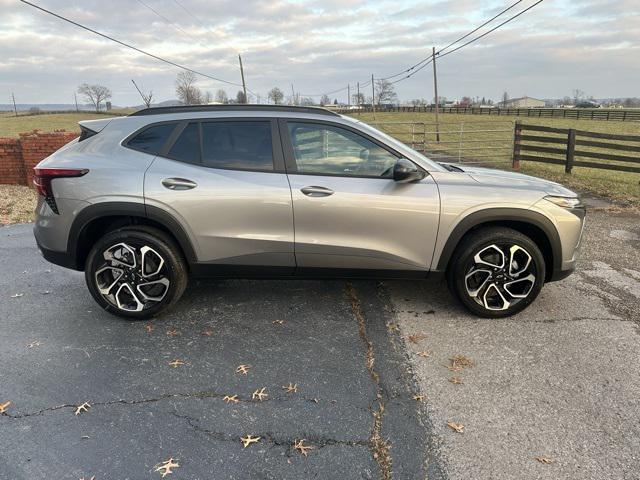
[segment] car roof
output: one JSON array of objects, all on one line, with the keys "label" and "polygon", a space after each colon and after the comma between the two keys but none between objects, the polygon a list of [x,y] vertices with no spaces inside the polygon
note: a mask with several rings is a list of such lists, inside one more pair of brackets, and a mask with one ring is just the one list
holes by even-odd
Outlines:
[{"label": "car roof", "polygon": [[152,107],[139,110],[128,116],[136,116],[160,115],[173,114],[196,113],[213,112],[217,113],[230,112],[241,112],[246,113],[250,112],[257,113],[270,112],[304,114],[314,114],[335,117],[340,115],[336,113],[320,107],[302,106],[270,105],[246,104],[217,104],[215,105],[194,105],[159,107]]}]

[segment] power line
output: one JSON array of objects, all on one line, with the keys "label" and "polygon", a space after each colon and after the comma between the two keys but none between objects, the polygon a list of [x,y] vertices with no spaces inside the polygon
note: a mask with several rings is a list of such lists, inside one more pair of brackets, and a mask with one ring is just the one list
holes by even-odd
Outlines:
[{"label": "power line", "polygon": [[95,34],[108,40],[112,41],[132,50],[160,61],[181,69],[212,80],[223,83],[236,86],[242,86],[241,84],[221,79],[185,66],[163,58],[148,52],[95,30],[53,12],[30,2],[26,0],[19,0],[23,3],[71,24]]},{"label": "power line", "polygon": [[441,49],[437,52],[438,54],[444,51],[453,45],[468,37],[485,26],[511,9],[523,1],[524,0],[519,0],[509,6],[490,19],[486,21],[473,30],[469,32],[465,35],[459,38],[445,47]]},{"label": "power line", "polygon": [[180,2],[177,0],[173,0],[176,5],[177,5],[190,16],[195,20],[202,26],[207,29],[209,28],[196,16]]},{"label": "power line", "polygon": [[190,38],[195,39],[193,36],[183,29],[180,26],[173,22],[165,16],[160,13],[148,4],[141,0],[136,1],[152,12],[161,19],[168,24],[172,26],[179,31]]},{"label": "power line", "polygon": [[440,54],[440,58],[444,57],[461,49],[488,35],[499,28],[525,13],[544,1],[545,0],[538,0],[538,1],[515,15],[484,33],[457,47],[441,55]]}]

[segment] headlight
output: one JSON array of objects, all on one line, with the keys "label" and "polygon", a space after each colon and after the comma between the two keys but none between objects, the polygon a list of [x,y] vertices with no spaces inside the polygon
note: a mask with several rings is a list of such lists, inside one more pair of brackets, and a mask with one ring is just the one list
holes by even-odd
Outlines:
[{"label": "headlight", "polygon": [[583,203],[579,197],[550,196],[545,196],[545,200],[549,201],[563,208],[569,209],[580,208],[584,207]]}]

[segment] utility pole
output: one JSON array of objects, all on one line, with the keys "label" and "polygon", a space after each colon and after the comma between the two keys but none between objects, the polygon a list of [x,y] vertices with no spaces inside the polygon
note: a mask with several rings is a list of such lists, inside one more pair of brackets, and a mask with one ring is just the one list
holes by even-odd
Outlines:
[{"label": "utility pole", "polygon": [[12,91],[12,97],[14,109],[15,116],[17,117],[18,115],[16,105],[14,93]]},{"label": "utility pole", "polygon": [[375,94],[374,81],[374,77],[372,73],[371,77],[372,93],[372,108],[374,121],[376,119],[375,114]]},{"label": "utility pole", "polygon": [[293,84],[291,84],[292,97],[291,101],[292,105],[296,105],[295,93]]},{"label": "utility pole", "polygon": [[436,140],[438,144],[440,142],[439,127],[439,101],[437,83],[436,57],[436,56],[435,45],[432,49],[432,58],[433,68],[434,84],[435,106],[436,130]]},{"label": "utility pole", "polygon": [[75,91],[74,94],[74,99],[76,110],[76,112],[79,112],[78,104],[77,99],[77,95]]},{"label": "utility pole", "polygon": [[350,95],[350,84],[348,84],[348,96],[347,101],[348,99],[347,104],[348,108],[350,109],[351,102]]},{"label": "utility pole", "polygon": [[242,62],[241,55],[239,54],[238,56],[239,60],[240,70],[243,88],[244,98],[244,104],[248,103],[247,91]]},{"label": "utility pole", "polygon": [[357,110],[358,114],[360,110],[360,91],[359,82],[357,82]]},{"label": "utility pole", "polygon": [[132,78],[131,80],[132,82],[138,92],[143,100],[144,103],[147,108],[149,108],[151,103],[152,95],[152,91],[148,96],[144,94],[143,93],[139,88],[136,83]]}]

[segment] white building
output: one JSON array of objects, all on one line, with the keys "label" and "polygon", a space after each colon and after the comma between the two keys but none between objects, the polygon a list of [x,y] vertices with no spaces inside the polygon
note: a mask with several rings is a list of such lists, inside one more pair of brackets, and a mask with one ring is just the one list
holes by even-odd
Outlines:
[{"label": "white building", "polygon": [[497,103],[499,108],[537,108],[545,106],[545,101],[526,96],[524,97],[510,99],[506,101]]}]

